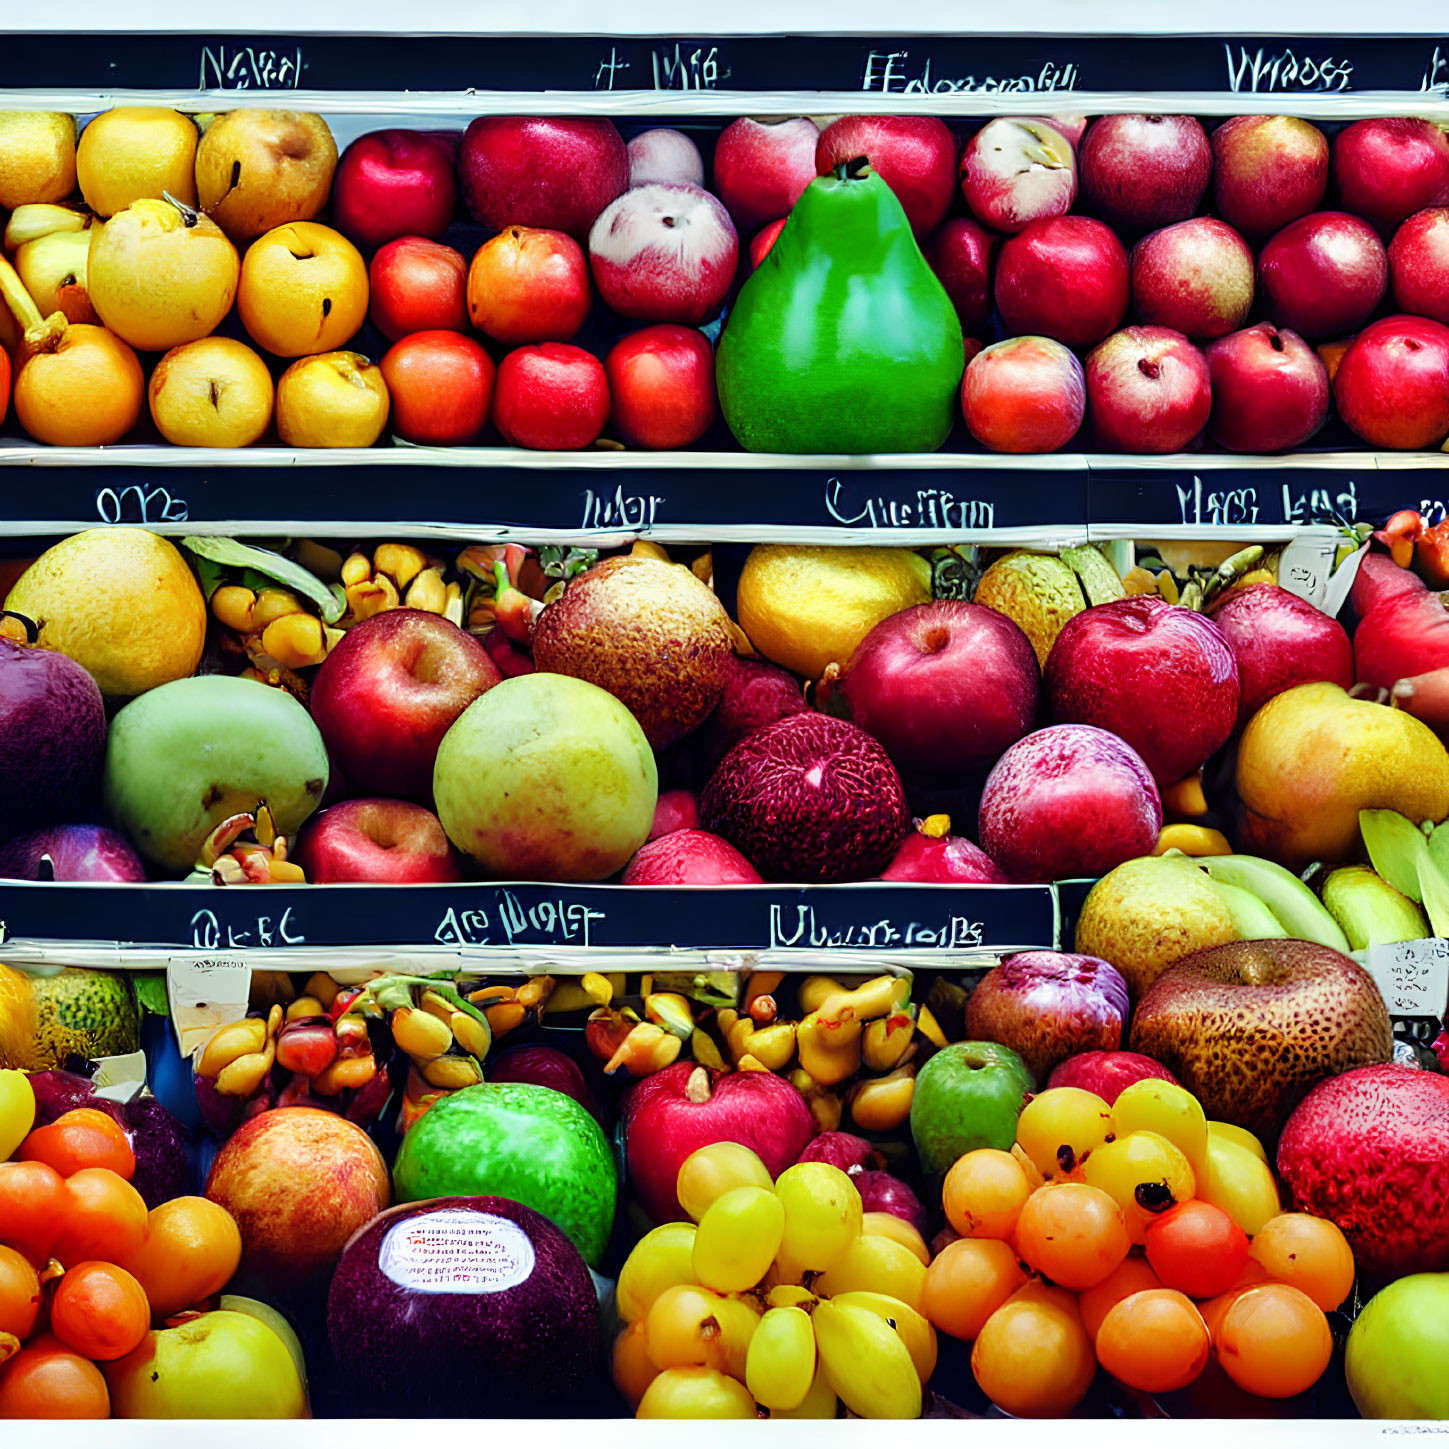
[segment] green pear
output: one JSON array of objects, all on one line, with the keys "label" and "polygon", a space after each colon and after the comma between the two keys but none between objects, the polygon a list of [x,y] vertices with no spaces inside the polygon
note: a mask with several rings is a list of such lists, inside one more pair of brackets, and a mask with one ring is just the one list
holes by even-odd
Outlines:
[{"label": "green pear", "polygon": [[1321,894],[1325,906],[1344,932],[1352,950],[1359,951],[1375,945],[1422,939],[1429,934],[1428,924],[1418,906],[1368,867],[1355,865],[1336,868],[1324,881]]}]

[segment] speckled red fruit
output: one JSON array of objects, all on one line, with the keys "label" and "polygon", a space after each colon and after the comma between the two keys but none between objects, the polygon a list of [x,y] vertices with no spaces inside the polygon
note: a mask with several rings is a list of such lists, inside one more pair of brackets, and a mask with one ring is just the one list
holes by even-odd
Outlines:
[{"label": "speckled red fruit", "polygon": [[721,885],[761,883],[761,877],[740,852],[720,837],[700,829],[680,829],[646,843],[630,861],[621,878],[622,885]]},{"label": "speckled red fruit", "polygon": [[750,731],[791,715],[810,712],[799,679],[781,667],[758,659],[745,659],[733,654],[726,667],[724,688],[717,706],[688,743],[699,781],[708,779],[728,751]]},{"label": "speckled red fruit", "polygon": [[630,446],[654,449],[678,449],[698,441],[718,416],[713,350],[707,337],[697,329],[664,322],[622,338],[605,357],[605,366],[612,402],[612,426],[619,439]]},{"label": "speckled red fruit", "polygon": [[576,450],[588,447],[601,435],[610,415],[610,392],[604,366],[592,354],[569,344],[547,343],[517,349],[505,357],[498,370],[494,402],[494,420],[505,441],[516,447],[544,450]]},{"label": "speckled red fruit", "polygon": [[1278,1146],[1277,1165],[1285,1192],[1293,1208],[1331,1219],[1346,1234],[1362,1273],[1394,1279],[1411,1273],[1449,1270],[1449,1078],[1420,1069],[1385,1064],[1363,1067],[1330,1079],[1312,1090],[1289,1119]]},{"label": "speckled red fruit", "polygon": [[1338,135],[1333,146],[1332,175],[1343,208],[1368,220],[1386,233],[1418,210],[1449,204],[1449,139],[1436,122],[1412,117],[1376,117],[1351,124]]},{"label": "speckled red fruit", "polygon": [[1177,1083],[1176,1077],[1164,1066],[1141,1053],[1119,1050],[1078,1052],[1062,1061],[1053,1069],[1046,1083],[1049,1088],[1071,1086],[1090,1091],[1112,1105],[1120,1093],[1136,1081],[1148,1079]]},{"label": "speckled red fruit", "polygon": [[1373,447],[1389,449],[1426,449],[1438,446],[1449,433],[1449,326],[1424,318],[1401,315],[1375,321],[1356,337],[1339,363],[1333,386],[1336,408],[1349,428]]},{"label": "speckled red fruit", "polygon": [[1213,159],[1211,146],[1200,123],[1191,116],[1129,115],[1103,115],[1088,128],[1078,150],[1081,192],[1085,208],[1123,231],[1140,233],[1189,218],[1197,212],[1211,175]]},{"label": "speckled red fruit", "polygon": [[1172,328],[1194,339],[1216,339],[1242,326],[1253,300],[1254,261],[1252,252],[1240,234],[1221,219],[1197,216],[1151,233],[1138,243],[1131,254],[1131,287],[1137,311],[1144,323]]},{"label": "speckled red fruit", "polygon": [[1130,293],[1128,254],[1108,225],[1088,217],[1070,216],[1033,222],[1002,245],[997,263],[994,290],[997,307],[1010,334],[1041,334],[1078,349],[1094,346],[1117,328],[1127,310]]},{"label": "speckled red fruit", "polygon": [[1388,284],[1388,257],[1383,243],[1368,222],[1342,211],[1315,212],[1289,224],[1271,238],[1261,251],[1258,262],[1261,307],[1272,321],[1312,340],[1337,337],[1356,329],[1369,317],[1385,295]]},{"label": "speckled red fruit", "polygon": [[916,235],[923,238],[941,224],[955,195],[957,150],[955,137],[943,121],[932,117],[893,115],[850,115],[832,122],[820,135],[815,157],[817,173],[825,176],[839,166],[863,156],[897,196]]},{"label": "speckled red fruit", "polygon": [[981,848],[964,836],[948,834],[937,837],[926,835],[918,826],[903,841],[890,865],[882,872],[880,878],[888,881],[951,884],[988,884],[1007,883],[1008,877]]},{"label": "speckled red fruit", "polygon": [[453,446],[475,440],[488,425],[497,368],[488,352],[473,339],[451,331],[414,332],[394,344],[382,358],[380,366],[390,399],[390,430],[406,441],[422,445]]}]

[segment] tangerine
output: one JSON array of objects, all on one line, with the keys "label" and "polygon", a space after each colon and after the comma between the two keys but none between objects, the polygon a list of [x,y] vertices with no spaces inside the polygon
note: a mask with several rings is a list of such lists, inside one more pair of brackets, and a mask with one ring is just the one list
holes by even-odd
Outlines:
[{"label": "tangerine", "polygon": [[37,1128],[27,1135],[15,1154],[17,1160],[45,1162],[65,1178],[84,1168],[107,1168],[129,1181],[134,1175],[136,1160],[124,1129],[106,1113],[94,1108],[78,1108],[67,1112],[45,1127]]},{"label": "tangerine", "polygon": [[95,1364],[68,1349],[51,1335],[42,1335],[23,1348],[0,1371],[0,1419],[105,1419],[110,1417],[109,1393],[104,1377]]},{"label": "tangerine", "polygon": [[85,1168],[64,1181],[65,1191],[60,1204],[60,1218],[52,1251],[64,1266],[94,1259],[106,1261],[130,1255],[144,1240],[148,1216],[144,1200],[131,1183],[107,1168]]},{"label": "tangerine", "polygon": [[66,1199],[66,1180],[46,1163],[12,1161],[0,1164],[0,1243],[18,1248],[43,1261],[50,1254]]},{"label": "tangerine", "polygon": [[1212,1335],[1218,1362],[1234,1383],[1247,1392],[1261,1397],[1286,1398],[1309,1390],[1327,1368],[1333,1349],[1332,1334],[1324,1311],[1298,1288],[1271,1282],[1239,1292],[1218,1319]]},{"label": "tangerine", "polygon": [[1333,1311],[1350,1295],[1356,1273],[1352,1250],[1341,1230],[1331,1221],[1305,1213],[1291,1212],[1272,1217],[1252,1240],[1249,1251],[1250,1261],[1262,1269],[1266,1277],[1301,1289],[1325,1312]]},{"label": "tangerine", "polygon": [[41,1304],[41,1287],[35,1267],[24,1254],[11,1247],[0,1246],[0,1333],[9,1333],[19,1340],[25,1340],[33,1329]]},{"label": "tangerine", "polygon": [[966,1153],[949,1168],[943,1183],[943,1207],[950,1226],[964,1237],[1009,1240],[1014,1232],[1020,1212],[1032,1194],[1032,1185],[1021,1163],[1009,1152],[983,1147]]},{"label": "tangerine", "polygon": [[68,1269],[60,1278],[51,1301],[50,1314],[51,1329],[57,1338],[81,1355],[95,1361],[108,1361],[122,1357],[138,1346],[150,1330],[151,1308],[141,1284],[127,1271],[107,1262],[87,1261]]},{"label": "tangerine", "polygon": [[1096,1355],[1104,1368],[1126,1386],[1148,1393],[1164,1393],[1185,1387],[1196,1379],[1208,1362],[1212,1347],[1207,1326],[1191,1300],[1178,1291],[1155,1287],[1127,1295],[1106,1312],[1096,1336]]},{"label": "tangerine", "polygon": [[203,1197],[189,1196],[164,1201],[149,1213],[145,1238],[135,1249],[114,1259],[140,1283],[156,1317],[164,1319],[219,1293],[236,1272],[242,1252],[242,1240],[236,1222],[224,1207]]},{"label": "tangerine", "polygon": [[947,1245],[929,1265],[923,1299],[923,1314],[937,1329],[961,1340],[976,1340],[989,1317],[1027,1280],[1013,1249],[1006,1243],[995,1239],[960,1239]]}]

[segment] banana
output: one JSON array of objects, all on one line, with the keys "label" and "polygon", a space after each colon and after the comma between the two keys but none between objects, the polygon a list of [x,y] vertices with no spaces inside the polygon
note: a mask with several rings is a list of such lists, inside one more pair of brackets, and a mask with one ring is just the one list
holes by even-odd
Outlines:
[{"label": "banana", "polygon": [[1241,940],[1254,940],[1287,937],[1287,932],[1265,903],[1246,889],[1214,879],[1212,883],[1227,907],[1235,928]]},{"label": "banana", "polygon": [[809,1392],[816,1370],[816,1348],[811,1317],[799,1306],[767,1308],[750,1340],[746,1354],[745,1383],[755,1400],[770,1410],[791,1410],[799,1407]]},{"label": "banana", "polygon": [[1238,887],[1258,897],[1272,913],[1289,936],[1317,943],[1348,954],[1349,944],[1341,928],[1314,894],[1297,876],[1273,862],[1253,855],[1232,854],[1197,858],[1196,864],[1215,882]]},{"label": "banana", "polygon": [[909,1351],[900,1335],[885,1318],[867,1308],[821,1300],[813,1314],[817,1348],[828,1382],[849,1410],[866,1419],[917,1419],[922,1411],[922,1385]]},{"label": "banana", "polygon": [[885,1319],[897,1332],[906,1346],[921,1382],[927,1383],[935,1369],[937,1360],[937,1340],[934,1328],[924,1316],[900,1300],[885,1294],[863,1290],[853,1290],[836,1296],[830,1301],[838,1306],[863,1308]]}]

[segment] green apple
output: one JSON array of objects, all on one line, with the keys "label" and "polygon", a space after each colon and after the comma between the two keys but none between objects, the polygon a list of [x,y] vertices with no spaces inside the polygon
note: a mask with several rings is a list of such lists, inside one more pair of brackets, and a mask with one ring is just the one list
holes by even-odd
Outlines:
[{"label": "green apple", "polygon": [[1344,1367],[1348,1385],[1359,1412],[1369,1419],[1449,1420],[1449,1378],[1444,1369],[1449,1360],[1449,1272],[1414,1274],[1398,1279],[1380,1291],[1358,1314],[1347,1341]]},{"label": "green apple", "polygon": [[1034,1078],[1022,1058],[1010,1048],[991,1042],[970,1041],[951,1044],[933,1054],[917,1074],[909,1125],[923,1169],[927,1174],[945,1172],[962,1154],[982,1147],[1009,1150],[1015,1140],[1017,1119],[1028,1095],[1035,1090]]}]

